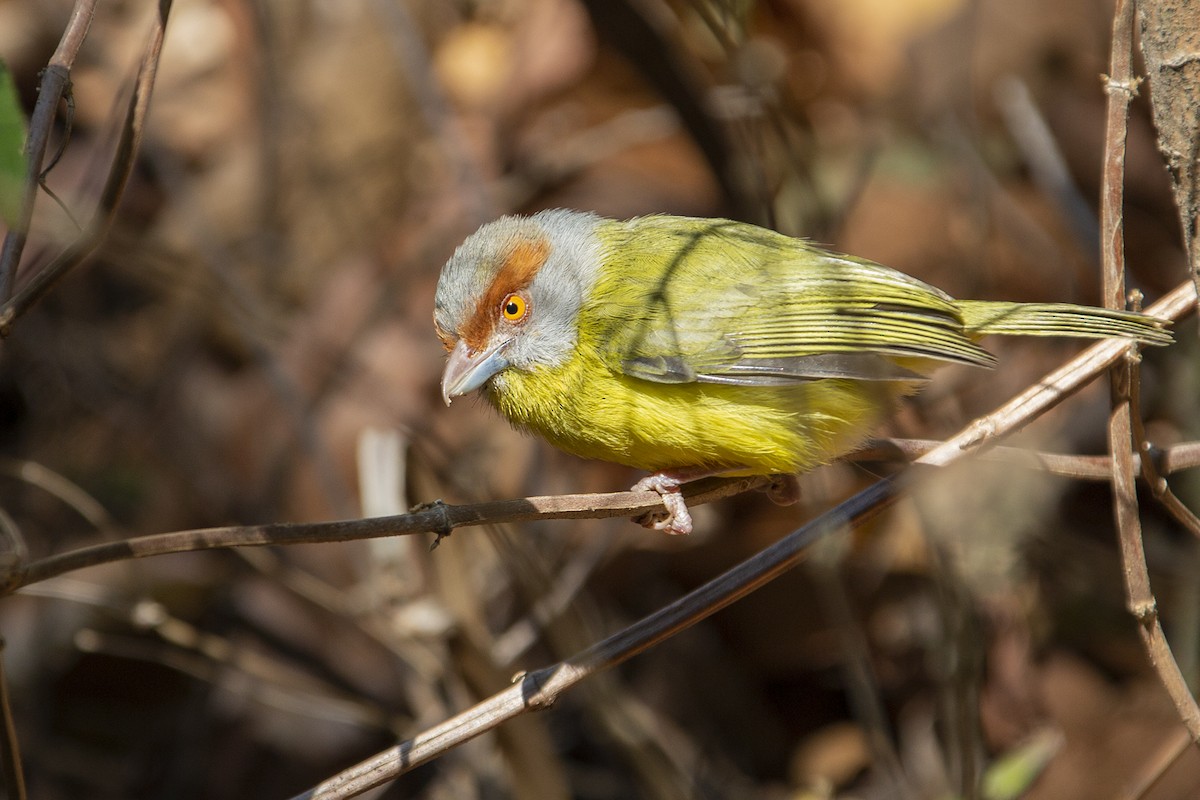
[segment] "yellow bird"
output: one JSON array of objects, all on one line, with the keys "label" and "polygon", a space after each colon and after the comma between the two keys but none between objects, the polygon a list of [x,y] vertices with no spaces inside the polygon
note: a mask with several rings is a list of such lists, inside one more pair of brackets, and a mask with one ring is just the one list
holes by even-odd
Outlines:
[{"label": "yellow bird", "polygon": [[712,474],[798,474],[858,447],[898,398],[916,392],[931,371],[945,362],[990,368],[996,360],[975,341],[988,334],[1131,338],[1143,344],[1169,344],[1167,322],[1142,314],[1073,305],[955,300],[938,289],[892,269],[755,226],[727,220],[660,215],[620,221],[571,210],[549,210],[527,217],[508,216],[485,225],[463,242],[444,267],[437,286],[434,318],[438,335],[450,353],[441,384],[445,401],[482,387],[489,401],[515,426],[538,434],[565,451],[653,472],[633,488],[660,492],[669,515],[653,526],[672,533],[689,533],[693,525],[679,490],[683,482]]}]

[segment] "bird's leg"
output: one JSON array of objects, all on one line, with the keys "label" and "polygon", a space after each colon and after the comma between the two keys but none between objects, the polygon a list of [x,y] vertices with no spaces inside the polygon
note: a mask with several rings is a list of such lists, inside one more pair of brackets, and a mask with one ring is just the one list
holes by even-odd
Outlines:
[{"label": "bird's leg", "polygon": [[[674,535],[686,535],[693,531],[693,522],[680,488],[686,483],[707,477],[741,471],[735,468],[688,467],[660,471],[639,480],[630,491],[654,491],[661,496],[665,511],[650,512],[634,520],[642,526]],[[792,505],[799,501],[801,493],[798,476],[791,474],[775,474],[771,485],[764,490],[770,499],[778,505]]]},{"label": "bird's leg", "polygon": [[729,471],[728,469],[715,469],[703,467],[691,467],[659,471],[638,481],[630,491],[654,491],[660,495],[666,512],[651,512],[634,520],[645,527],[663,531],[672,535],[684,535],[692,533],[693,521],[681,491],[682,484]]},{"label": "bird's leg", "polygon": [[685,535],[691,533],[693,526],[692,519],[680,490],[681,485],[686,482],[665,472],[659,472],[639,480],[630,491],[654,491],[660,495],[666,510],[665,514],[661,511],[652,511],[634,520],[645,527],[663,531],[673,535]]}]

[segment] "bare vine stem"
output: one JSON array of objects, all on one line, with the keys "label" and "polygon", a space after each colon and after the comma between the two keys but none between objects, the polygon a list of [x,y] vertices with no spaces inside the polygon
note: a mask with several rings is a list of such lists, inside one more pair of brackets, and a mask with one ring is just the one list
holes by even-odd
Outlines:
[{"label": "bare vine stem", "polygon": [[43,162],[60,101],[70,93],[70,71],[90,27],[94,14],[96,0],[77,0],[55,53],[42,73],[38,96],[31,118],[25,145],[26,173],[17,216],[0,249],[0,302],[5,302],[11,297],[18,265],[28,237]]},{"label": "bare vine stem", "polygon": [[[663,508],[660,496],[653,492],[622,492],[606,494],[565,495],[496,501],[465,505],[450,505],[439,502],[406,515],[316,523],[281,523],[247,526],[234,526],[173,532],[100,543],[35,560],[8,577],[5,593],[84,567],[137,558],[230,547],[347,541],[419,533],[436,533],[443,537],[460,527],[549,519],[607,518],[640,515]],[[760,477],[714,478],[688,484],[684,490],[689,504],[703,504],[770,485],[770,478]]]},{"label": "bare vine stem", "polygon": [[[1111,373],[1112,408],[1107,429],[1111,458],[1114,511],[1122,559],[1128,610],[1133,614],[1150,661],[1194,741],[1200,747],[1200,711],[1164,635],[1151,585],[1144,549],[1131,447],[1135,443],[1133,419],[1136,361],[1136,354],[1130,352],[1126,358],[1114,364]],[[1123,216],[1123,184],[1129,103],[1139,84],[1132,71],[1134,0],[1118,0],[1114,14],[1110,75],[1106,79],[1107,105],[1103,181],[1101,193],[1101,239],[1105,304],[1118,310],[1126,306]]]}]

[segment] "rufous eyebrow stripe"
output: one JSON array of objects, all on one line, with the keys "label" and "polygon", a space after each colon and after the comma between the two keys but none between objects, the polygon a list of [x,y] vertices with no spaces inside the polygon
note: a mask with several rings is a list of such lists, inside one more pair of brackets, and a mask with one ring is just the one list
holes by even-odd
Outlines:
[{"label": "rufous eyebrow stripe", "polygon": [[519,239],[514,245],[490,283],[477,302],[474,312],[462,327],[460,332],[463,339],[472,351],[479,351],[485,346],[500,316],[500,305],[509,294],[527,288],[547,259],[551,248],[549,243],[544,237]]}]

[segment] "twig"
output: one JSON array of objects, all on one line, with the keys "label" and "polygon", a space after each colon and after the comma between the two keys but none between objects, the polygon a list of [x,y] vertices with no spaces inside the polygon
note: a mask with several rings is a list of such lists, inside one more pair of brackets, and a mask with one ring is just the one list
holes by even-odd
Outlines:
[{"label": "twig", "polygon": [[21,764],[19,744],[12,714],[7,679],[2,658],[5,647],[4,641],[0,638],[0,718],[2,718],[3,742],[0,746],[0,763],[4,772],[3,780],[6,796],[10,800],[25,800],[26,795],[23,771]]},{"label": "twig", "polygon": [[[1099,455],[1095,456],[1055,453],[1008,446],[996,446],[976,455],[979,460],[1005,463],[1062,477],[1087,481],[1107,482],[1111,480],[1111,457]],[[1154,461],[1152,471],[1159,479],[1179,471],[1200,467],[1200,442],[1187,442],[1160,448],[1147,444],[1146,457],[1134,452],[1131,456],[1136,470],[1143,472],[1142,462],[1146,459]],[[914,460],[939,446],[941,442],[935,439],[871,439],[863,448],[848,456],[847,460],[859,462],[874,461]]]},{"label": "twig", "polygon": [[37,462],[21,459],[0,457],[0,474],[25,482],[42,490],[55,497],[78,514],[91,525],[101,532],[111,532],[114,527],[114,522],[103,505],[79,486],[64,476]]},{"label": "twig", "polygon": [[[31,307],[70,270],[84,261],[101,243],[111,226],[129,177],[132,172],[140,145],[172,0],[159,0],[157,17],[141,62],[112,163],[92,219],[82,234],[57,257],[43,268],[18,292],[10,297],[11,285],[0,287],[4,301],[0,308],[0,338],[7,336],[15,320]],[[9,248],[6,238],[5,251]],[[0,253],[0,264],[4,263]]]},{"label": "twig", "polygon": [[869,641],[861,623],[855,618],[847,589],[837,566],[842,560],[844,554],[821,553],[842,543],[833,539],[817,549],[813,559],[806,567],[806,573],[814,580],[821,615],[835,633],[843,654],[841,671],[845,678],[847,701],[853,717],[864,730],[872,763],[885,783],[887,796],[905,800],[914,800],[918,795],[903,766],[895,745],[895,738],[884,707],[879,683],[872,668]]},{"label": "twig", "polygon": [[0,302],[7,302],[12,294],[18,265],[27,240],[44,159],[60,100],[70,92],[70,71],[92,21],[96,0],[77,0],[58,46],[42,74],[38,97],[31,117],[25,146],[26,174],[17,216],[6,236],[0,254]]},{"label": "twig", "polygon": [[[1058,369],[1048,374],[991,414],[977,419],[966,428],[919,459],[918,463],[941,465],[954,461],[960,451],[994,440],[1000,435],[1014,432],[1062,401],[1124,357],[1129,347],[1128,341],[1107,338],[1092,345]],[[1196,302],[1196,291],[1190,280],[1182,283],[1145,311],[1151,315],[1170,320],[1176,320],[1191,312]]]},{"label": "twig", "polygon": [[[1126,585],[1127,607],[1137,620],[1147,655],[1194,741],[1200,746],[1200,710],[1190,692],[1161,627],[1144,552],[1131,451],[1133,441],[1132,402],[1134,359],[1128,358],[1111,369],[1113,407],[1108,424],[1109,448],[1112,458],[1114,509]],[[1134,13],[1133,0],[1118,0],[1114,16],[1110,75],[1105,82],[1108,96],[1101,212],[1104,300],[1109,308],[1125,308],[1123,220],[1123,186],[1128,106],[1138,84],[1131,71]]]},{"label": "twig", "polygon": [[[129,559],[221,548],[343,541],[426,533],[444,533],[459,527],[545,519],[606,518],[637,515],[662,506],[655,494],[622,492],[607,494],[582,494],[539,497],[456,506],[440,505],[407,515],[315,523],[238,526],[159,533],[122,541],[90,545],[34,561],[7,587],[8,592],[78,569]],[[1104,481],[1111,480],[1111,459],[1106,456],[1085,456],[1032,451],[1017,447],[995,446],[976,455],[982,460],[999,461],[1077,480]],[[945,445],[944,441],[911,439],[876,439],[849,458],[856,461],[915,460]],[[687,487],[688,503],[696,506],[765,486],[760,479],[713,479]],[[1155,452],[1159,474],[1166,475],[1200,466],[1200,443],[1192,442],[1167,447]],[[1132,455],[1136,467],[1141,457]]]},{"label": "twig", "polygon": [[[156,534],[121,541],[98,544],[36,560],[10,579],[3,593],[78,569],[123,560],[176,553],[233,547],[345,541],[419,533],[436,533],[444,537],[459,527],[547,519],[608,518],[640,515],[662,508],[661,496],[653,492],[620,492],[616,493],[534,497],[457,506],[438,503],[426,509],[399,516],[317,523],[281,523],[251,526],[235,526]],[[770,478],[760,477],[715,478],[690,484],[684,491],[689,504],[702,504],[770,485]]]},{"label": "twig", "polygon": [[1042,193],[1053,200],[1061,210],[1079,241],[1090,250],[1095,247],[1099,237],[1097,222],[1089,203],[1072,177],[1064,156],[1045,118],[1039,110],[1026,83],[1012,75],[1003,78],[997,83],[994,95],[1009,133],[1029,168],[1032,179]]},{"label": "twig", "polygon": [[1133,461],[1133,467],[1149,487],[1153,496],[1176,521],[1196,538],[1200,540],[1200,518],[1183,503],[1171,489],[1164,472],[1160,468],[1156,452],[1152,444],[1147,440],[1141,414],[1140,391],[1141,386],[1140,370],[1134,370],[1130,386],[1130,410],[1132,422],[1132,437],[1137,452],[1145,455]]},{"label": "twig", "polygon": [[1148,769],[1134,780],[1119,796],[1120,800],[1143,800],[1165,775],[1169,768],[1175,764],[1183,754],[1189,750],[1194,741],[1190,733],[1185,727],[1179,727],[1175,735],[1161,746],[1154,756]]},{"label": "twig", "polygon": [[[690,627],[797,565],[811,543],[830,533],[866,521],[896,500],[900,490],[895,478],[880,481],[692,592],[566,661],[522,676],[514,685],[437,726],[349,768],[292,800],[344,800],[386,783],[522,713],[551,705],[559,694],[594,673],[621,663],[656,643]],[[1118,339],[1098,342],[1023,393],[922,456],[917,464],[945,465],[982,446],[1015,431],[1087,384],[1119,359],[1131,345]],[[1146,311],[1160,317],[1174,320],[1193,309],[1195,288],[1188,280]]]}]

